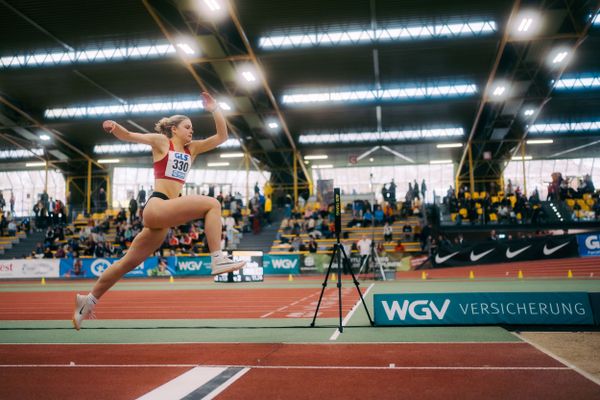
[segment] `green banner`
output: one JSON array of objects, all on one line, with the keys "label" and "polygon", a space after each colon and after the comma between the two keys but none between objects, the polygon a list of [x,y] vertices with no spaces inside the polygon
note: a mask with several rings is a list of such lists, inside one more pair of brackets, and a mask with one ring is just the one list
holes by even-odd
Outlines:
[{"label": "green banner", "polygon": [[442,294],[436,293],[414,294],[375,294],[374,300],[375,325],[487,325],[492,324],[539,325],[594,325],[594,320],[587,293],[579,292],[553,292],[543,293],[509,292],[505,293],[452,293]]},{"label": "green banner", "polygon": [[291,274],[300,274],[300,255],[296,254],[284,255],[277,255],[265,254],[263,257],[263,270],[264,274],[274,275],[280,274],[284,275]]}]

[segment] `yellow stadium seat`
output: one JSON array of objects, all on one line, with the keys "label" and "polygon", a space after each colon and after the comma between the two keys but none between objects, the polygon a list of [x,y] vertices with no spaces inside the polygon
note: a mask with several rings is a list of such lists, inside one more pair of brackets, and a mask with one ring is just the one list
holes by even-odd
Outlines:
[{"label": "yellow stadium seat", "polygon": [[594,205],[594,199],[590,198],[589,198],[587,199],[586,200],[586,204],[591,207]]},{"label": "yellow stadium seat", "polygon": [[468,213],[467,209],[465,208],[461,208],[459,211],[460,215],[464,218],[466,218]]},{"label": "yellow stadium seat", "polygon": [[491,199],[492,203],[496,203],[499,202],[499,197],[497,196],[492,196]]},{"label": "yellow stadium seat", "polygon": [[475,200],[479,199],[479,193],[477,192],[473,192],[473,199]]},{"label": "yellow stadium seat", "polygon": [[495,213],[492,213],[489,215],[490,221],[496,222],[498,221],[497,216]]},{"label": "yellow stadium seat", "polygon": [[480,207],[477,208],[477,213],[478,215],[482,215],[483,213],[483,209]]},{"label": "yellow stadium seat", "polygon": [[485,198],[487,194],[485,191],[481,191],[479,195],[481,199]]},{"label": "yellow stadium seat", "polygon": [[456,221],[457,213],[451,213],[451,219],[453,222]]},{"label": "yellow stadium seat", "polygon": [[568,205],[571,209],[575,205],[575,201],[572,199],[566,199],[567,206]]}]

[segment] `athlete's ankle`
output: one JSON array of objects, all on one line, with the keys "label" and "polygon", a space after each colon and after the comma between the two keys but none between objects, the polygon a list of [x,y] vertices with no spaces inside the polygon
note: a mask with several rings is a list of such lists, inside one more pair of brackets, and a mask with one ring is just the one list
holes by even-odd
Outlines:
[{"label": "athlete's ankle", "polygon": [[91,292],[89,293],[88,293],[87,297],[89,301],[94,302],[92,303],[97,304],[99,301],[98,297],[97,299]]}]

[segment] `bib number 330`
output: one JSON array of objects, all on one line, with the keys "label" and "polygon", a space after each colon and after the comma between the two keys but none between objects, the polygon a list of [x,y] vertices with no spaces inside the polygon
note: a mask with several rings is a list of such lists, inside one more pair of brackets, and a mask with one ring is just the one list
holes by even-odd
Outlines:
[{"label": "bib number 330", "polygon": [[175,159],[174,161],[173,159],[172,169],[175,170],[180,171],[187,172],[189,168],[189,164],[187,160],[186,161],[180,160]]}]

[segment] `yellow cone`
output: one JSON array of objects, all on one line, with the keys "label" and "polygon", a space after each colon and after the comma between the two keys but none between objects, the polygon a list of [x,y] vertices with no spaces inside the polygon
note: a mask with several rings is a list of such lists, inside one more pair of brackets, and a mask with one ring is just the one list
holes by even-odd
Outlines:
[{"label": "yellow cone", "polygon": [[469,273],[469,278],[470,280],[474,280],[475,278],[474,272],[471,270]]},{"label": "yellow cone", "polygon": [[519,270],[518,273],[518,279],[523,279],[523,274],[522,270]]},{"label": "yellow cone", "polygon": [[45,277],[42,277],[41,280],[41,285],[46,285]]},{"label": "yellow cone", "polygon": [[422,280],[426,280],[427,278],[427,273],[424,271],[422,271],[421,278]]},{"label": "yellow cone", "polygon": [[337,277],[335,273],[334,272],[331,276],[331,280],[334,281],[338,280],[337,279]]},{"label": "yellow cone", "polygon": [[294,280],[293,276],[294,275],[290,274],[288,276],[288,281],[290,281],[290,282]]},{"label": "yellow cone", "polygon": [[573,278],[573,274],[571,270],[568,270],[568,274],[567,275],[568,279],[569,279]]},{"label": "yellow cone", "polygon": [[174,283],[174,279],[173,276],[170,276],[169,281],[169,283]]}]

